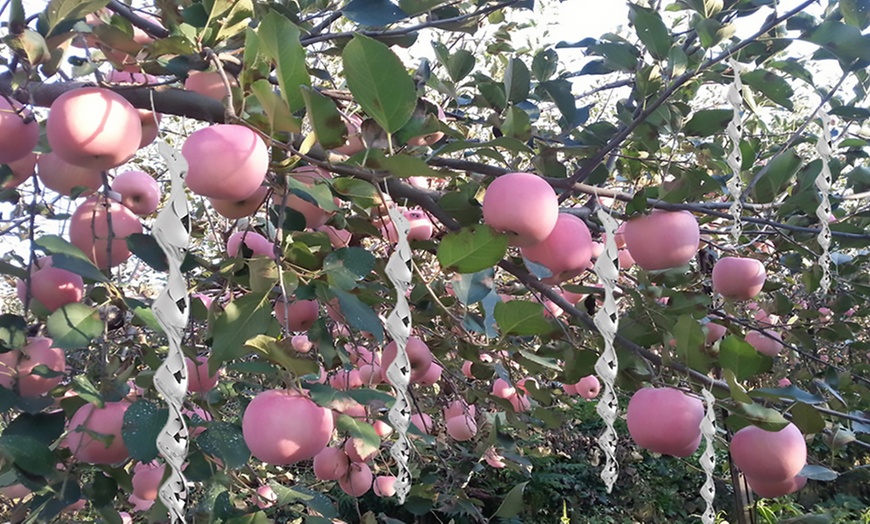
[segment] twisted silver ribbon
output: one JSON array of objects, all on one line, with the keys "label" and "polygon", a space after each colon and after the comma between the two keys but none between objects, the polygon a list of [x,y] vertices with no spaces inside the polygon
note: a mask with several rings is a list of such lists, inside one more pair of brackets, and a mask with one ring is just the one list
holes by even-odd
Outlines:
[{"label": "twisted silver ribbon", "polygon": [[183,156],[161,139],[157,145],[160,155],[166,160],[171,178],[171,190],[169,202],[159,213],[153,225],[152,234],[166,255],[169,268],[167,286],[153,303],[152,310],[167,336],[169,349],[166,359],[154,374],[154,383],[157,390],[168,403],[169,412],[168,421],[156,439],[158,450],[170,469],[170,474],[159,490],[159,498],[168,509],[172,523],[185,522],[184,508],[188,495],[187,483],[182,473],[182,466],[188,454],[189,435],[181,412],[188,385],[187,369],[181,347],[182,338],[189,319],[189,301],[186,282],[180,269],[189,245],[189,220],[184,181],[188,166]]},{"label": "twisted silver ribbon", "polygon": [[618,260],[618,250],[615,239],[618,226],[617,221],[599,206],[597,215],[604,227],[605,235],[605,244],[603,252],[597,259],[594,269],[604,290],[604,301],[594,318],[595,324],[604,339],[604,348],[594,367],[603,385],[600,399],[595,409],[607,425],[598,439],[599,445],[605,456],[605,464],[600,475],[610,494],[618,476],[618,463],[616,457],[617,436],[614,426],[618,413],[618,402],[614,386],[618,368],[617,354],[613,345],[618,326],[618,308],[614,292],[619,275]]},{"label": "twisted silver ribbon", "polygon": [[729,209],[733,219],[732,232],[733,244],[739,245],[739,240],[742,233],[742,223],[741,219],[743,207],[741,199],[743,188],[741,176],[742,156],[740,148],[742,133],[742,125],[743,87],[740,75],[742,67],[732,58],[729,62],[734,74],[734,79],[729,88],[727,96],[733,111],[732,118],[725,130],[731,144],[731,149],[726,160],[732,174],[726,184],[732,199],[731,205]]},{"label": "twisted silver ribbon", "polygon": [[404,504],[405,499],[411,488],[411,474],[409,466],[411,444],[407,432],[410,423],[411,405],[408,389],[411,373],[410,362],[406,351],[407,341],[411,333],[411,311],[405,295],[411,284],[412,274],[411,265],[412,261],[411,250],[408,240],[410,225],[407,219],[394,206],[387,210],[397,232],[398,240],[396,247],[386,266],[386,275],[396,288],[396,306],[387,318],[386,329],[397,345],[397,356],[387,369],[386,374],[390,384],[394,387],[396,400],[388,415],[390,421],[397,433],[398,438],[389,451],[396,462],[397,470],[395,489],[400,504]]},{"label": "twisted silver ribbon", "polygon": [[832,140],[829,122],[829,116],[822,107],[818,113],[821,123],[822,136],[817,140],[816,149],[822,162],[821,170],[815,181],[815,185],[819,192],[820,203],[816,211],[820,224],[820,231],[818,237],[818,242],[822,249],[818,262],[822,272],[820,283],[820,291],[823,296],[828,293],[831,283],[831,273],[830,269],[832,261],[829,251],[832,237],[829,222],[831,211],[831,206],[829,198],[832,182],[832,177],[829,165],[832,153]]},{"label": "twisted silver ribbon", "polygon": [[714,442],[716,434],[716,415],[714,410],[715,398],[709,389],[703,389],[702,391],[706,404],[706,412],[701,424],[701,430],[706,446],[705,450],[699,460],[700,464],[706,475],[705,482],[701,489],[701,497],[706,501],[706,508],[702,516],[702,520],[703,524],[714,524],[716,521],[716,512],[714,507],[715,487],[713,472],[715,467],[715,457]]}]

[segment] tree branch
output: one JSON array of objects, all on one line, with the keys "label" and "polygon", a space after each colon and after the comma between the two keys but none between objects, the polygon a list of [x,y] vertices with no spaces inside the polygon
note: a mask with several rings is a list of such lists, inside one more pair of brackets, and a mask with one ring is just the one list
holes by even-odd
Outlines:
[{"label": "tree branch", "polygon": [[161,39],[170,36],[170,32],[160,25],[140,16],[129,7],[118,0],[110,0],[106,7],[128,21],[133,25],[141,29],[154,38]]}]

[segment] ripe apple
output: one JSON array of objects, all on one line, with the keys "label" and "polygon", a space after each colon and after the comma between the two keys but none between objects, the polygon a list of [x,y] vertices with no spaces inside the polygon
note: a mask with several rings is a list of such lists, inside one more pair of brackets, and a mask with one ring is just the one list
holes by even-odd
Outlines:
[{"label": "ripe apple", "polygon": [[64,92],[51,105],[46,127],[46,136],[53,151],[68,163],[82,167],[104,171],[125,163],[134,156],[142,139],[142,126],[137,110],[124,98],[112,90],[96,87],[86,87]]},{"label": "ripe apple", "polygon": [[[80,249],[102,270],[119,265],[128,259],[131,254],[127,246],[126,240],[129,235],[142,232],[142,226],[138,219],[129,209],[117,202],[108,200],[104,197],[91,197],[77,207],[70,220],[69,230],[70,242]],[[111,215],[111,234],[110,236],[109,215]]]},{"label": "ripe apple", "polygon": [[351,462],[369,462],[378,454],[379,450],[375,447],[368,444],[362,439],[358,438],[350,438],[345,442],[344,451]]},{"label": "ripe apple", "polygon": [[373,479],[373,475],[369,466],[364,463],[352,463],[349,467],[348,473],[339,480],[339,487],[349,495],[355,497],[359,497],[368,492],[372,485]]},{"label": "ripe apple", "polygon": [[723,257],[715,263],[712,273],[712,281],[714,290],[727,298],[739,300],[748,300],[754,298],[762,289],[766,276],[766,272],[762,263],[756,259],[733,257]]},{"label": "ripe apple", "polygon": [[275,301],[274,311],[277,319],[280,324],[288,330],[296,332],[309,330],[319,317],[319,303],[315,300],[300,300],[290,301],[285,309],[285,301],[280,297]]},{"label": "ripe apple", "polygon": [[431,239],[434,232],[434,227],[431,221],[423,211],[419,210],[409,210],[404,212],[404,216],[409,221],[410,227],[408,238],[409,241],[414,240],[423,241]]},{"label": "ripe apple", "polygon": [[74,188],[79,187],[84,187],[91,190],[83,193],[87,195],[99,190],[102,185],[102,176],[100,170],[71,165],[53,152],[41,154],[37,161],[37,174],[40,181],[44,186],[62,195],[70,197]]},{"label": "ripe apple", "polygon": [[230,236],[227,241],[227,253],[233,257],[242,257],[244,254],[241,247],[242,243],[252,252],[252,256],[265,256],[270,258],[274,256],[274,244],[258,233],[251,231],[237,231]]},{"label": "ripe apple", "polygon": [[252,195],[244,199],[238,200],[223,200],[210,198],[209,201],[214,209],[221,215],[229,219],[234,220],[249,216],[255,213],[263,203],[269,191],[268,187],[264,186],[260,186]]},{"label": "ripe apple", "polygon": [[31,490],[23,485],[19,483],[6,486],[0,488],[0,492],[4,497],[10,501],[15,501],[23,498],[30,494]]},{"label": "ripe apple", "polygon": [[303,335],[296,335],[291,338],[291,345],[294,350],[299,353],[306,353],[310,352],[314,345],[309,339],[307,335],[301,334]]},{"label": "ripe apple", "polygon": [[[190,71],[184,85],[185,90],[191,91],[221,101],[227,98],[227,91],[219,72],[215,71]],[[231,87],[236,87],[238,84],[234,77],[226,75]]]},{"label": "ripe apple", "polygon": [[705,326],[707,330],[706,341],[706,345],[711,345],[722,338],[727,334],[727,329],[726,327],[714,322],[707,322]]},{"label": "ripe apple", "polygon": [[763,330],[763,332],[751,331],[745,335],[745,341],[754,347],[758,352],[771,357],[777,356],[785,347],[781,341],[781,336],[776,331],[768,330]]},{"label": "ripe apple", "polygon": [[145,464],[141,463],[136,464],[132,478],[133,495],[143,500],[156,500],[161,481],[165,472],[166,467],[165,464],[158,464],[155,462]]},{"label": "ripe apple", "polygon": [[487,449],[484,455],[484,458],[488,465],[494,468],[499,469],[506,467],[503,457],[492,447]]},{"label": "ripe apple", "polygon": [[[126,460],[130,455],[124,443],[121,433],[124,414],[130,405],[127,401],[120,402],[106,402],[104,408],[99,408],[89,403],[79,408],[69,421],[66,444],[76,459],[82,462],[93,464],[114,464]],[[90,432],[112,436],[111,443],[107,446],[105,441],[93,438]]]},{"label": "ripe apple", "polygon": [[278,496],[271,487],[267,485],[262,485],[256,490],[255,501],[254,500],[256,506],[261,509],[267,509],[273,506],[278,500]]},{"label": "ripe apple", "polygon": [[32,296],[42,304],[50,313],[67,304],[81,301],[84,293],[84,284],[81,276],[63,269],[52,267],[36,270],[32,275],[30,289]]},{"label": "ripe apple", "polygon": [[410,417],[410,421],[420,432],[424,434],[429,435],[434,427],[432,419],[428,414],[424,413],[416,413]]},{"label": "ripe apple", "polygon": [[[137,113],[139,117],[142,130],[142,136],[139,146],[140,149],[152,143],[156,138],[159,132],[159,124],[162,119],[162,114],[145,109],[137,109]],[[135,72],[125,72],[113,70],[105,76],[105,81],[112,84],[136,86],[146,86],[156,84],[160,81],[158,78],[151,75]]]},{"label": "ripe apple", "polygon": [[244,126],[232,124],[218,124],[195,131],[187,139],[182,147],[182,153],[190,166],[185,181],[188,187],[193,193],[210,198],[234,201],[244,200],[253,195],[262,184],[268,171],[269,151],[263,139],[255,132]]},{"label": "ripe apple", "polygon": [[[325,449],[334,429],[332,411],[319,406],[305,396],[285,390],[268,390],[257,395],[249,404],[244,413],[242,423],[243,437],[251,452],[257,459],[272,465],[287,465],[312,458]],[[280,418],[274,415],[280,413]]]},{"label": "ripe apple", "polygon": [[23,158],[30,154],[37,144],[40,133],[40,126],[29,111],[23,110],[21,105],[16,101],[11,102],[4,96],[0,96],[0,136],[4,137],[0,145],[0,164],[7,164]]},{"label": "ripe apple", "polygon": [[341,448],[327,447],[315,456],[313,462],[313,468],[315,476],[318,480],[332,481],[337,480],[345,475],[349,469],[350,461],[346,453]]},{"label": "ripe apple", "polygon": [[806,442],[800,431],[793,423],[789,423],[786,427],[779,431],[768,431],[751,425],[743,428],[733,435],[730,445],[730,452],[734,463],[749,477],[762,482],[781,482],[795,477],[806,464],[807,453]]},{"label": "ripe apple", "polygon": [[152,176],[142,171],[130,170],[117,175],[112,182],[112,189],[120,194],[122,198],[121,203],[137,215],[142,216],[149,215],[157,210],[160,200],[161,193],[159,184]]},{"label": "ripe apple", "polygon": [[704,406],[700,400],[689,396],[674,388],[658,388],[646,387],[637,391],[630,400],[627,411],[627,422],[630,435],[637,445],[654,452],[681,457],[686,457],[692,454],[700,444],[701,436],[700,424],[704,416]]},{"label": "ripe apple", "polygon": [[[407,144],[412,147],[431,146],[433,145],[443,138],[444,134],[442,131],[437,131],[425,135],[413,137],[407,140]],[[441,106],[436,104],[431,104],[434,105],[437,111],[437,117],[440,122],[446,121],[446,115]]]},{"label": "ripe apple", "polygon": [[477,426],[473,417],[468,415],[461,415],[448,419],[446,422],[446,427],[448,435],[455,440],[462,442],[472,439],[477,434]]},{"label": "ripe apple", "polygon": [[521,252],[525,258],[535,263],[545,266],[552,273],[551,277],[542,279],[545,283],[556,284],[575,277],[582,273],[589,267],[592,253],[592,239],[588,228],[581,218],[569,214],[559,214],[556,224],[549,235],[542,241],[532,246],[522,247]]},{"label": "ripe apple", "polygon": [[782,481],[769,482],[756,479],[746,476],[746,480],[750,487],[759,497],[768,498],[775,498],[793,493],[801,489],[806,485],[807,477],[796,476]]},{"label": "ripe apple", "polygon": [[648,271],[669,269],[686,265],[696,254],[700,241],[700,232],[698,222],[689,211],[666,211],[655,209],[651,214],[635,218],[626,223],[624,234],[625,243],[630,255],[641,268]]},{"label": "ripe apple", "polygon": [[377,363],[370,364],[365,364],[359,367],[359,375],[364,385],[370,386],[380,384],[382,381],[382,377],[383,373],[381,365]]},{"label": "ripe apple", "polygon": [[575,385],[575,389],[582,398],[589,400],[597,397],[601,388],[600,382],[595,375],[591,375],[584,377]]},{"label": "ripe apple", "polygon": [[385,438],[392,434],[393,430],[392,426],[385,422],[381,420],[375,420],[372,425],[378,437]]},{"label": "ripe apple", "polygon": [[439,364],[433,362],[429,368],[426,374],[422,377],[418,383],[422,386],[432,386],[440,380],[443,369]]},{"label": "ripe apple", "polygon": [[[407,356],[411,367],[411,373],[410,382],[415,383],[420,382],[426,375],[432,365],[432,354],[428,346],[419,338],[415,336],[410,336],[407,342],[406,349]],[[394,340],[384,347],[381,360],[382,378],[384,382],[389,382],[387,375],[388,369],[397,356],[397,345]]]},{"label": "ripe apple", "polygon": [[64,350],[52,347],[53,340],[43,337],[36,337],[29,340],[28,344],[19,350],[14,350],[0,355],[0,384],[7,388],[12,388],[14,380],[17,376],[19,392],[20,396],[26,398],[38,397],[48,392],[59,384],[63,380],[63,376],[48,378],[33,374],[33,369],[38,366],[43,365],[53,372],[66,373],[66,364]]},{"label": "ripe apple", "polygon": [[444,419],[447,420],[456,417],[468,415],[473,419],[476,415],[476,409],[474,405],[469,405],[462,399],[457,399],[452,402],[446,407],[444,409]]},{"label": "ripe apple", "polygon": [[10,189],[17,187],[23,183],[34,174],[38,156],[36,153],[30,153],[17,160],[8,162],[7,166],[11,171],[11,177],[4,181],[0,179],[0,190]]},{"label": "ripe apple", "polygon": [[554,228],[559,217],[559,205],[557,196],[551,186],[539,176],[528,173],[510,173],[498,177],[488,187],[482,203],[484,222],[498,231],[509,234],[511,245],[523,247],[532,246],[545,240]]},{"label": "ripe apple", "polygon": [[377,476],[374,481],[373,490],[375,494],[380,497],[389,497],[395,495],[396,491],[395,487],[396,477],[394,476],[385,476]]},{"label": "ripe apple", "polygon": [[332,226],[324,225],[315,229],[317,230],[326,233],[330,240],[331,245],[336,249],[344,247],[348,247],[352,238],[352,233],[343,229],[338,229]]},{"label": "ripe apple", "polygon": [[207,393],[215,387],[219,380],[219,374],[209,375],[208,360],[208,356],[202,355],[196,357],[196,361],[186,357],[185,359],[188,375],[188,393]]}]

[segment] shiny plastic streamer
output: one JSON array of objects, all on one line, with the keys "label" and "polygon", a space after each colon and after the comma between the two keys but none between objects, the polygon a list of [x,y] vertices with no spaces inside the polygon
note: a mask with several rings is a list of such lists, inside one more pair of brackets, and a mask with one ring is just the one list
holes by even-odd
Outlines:
[{"label": "shiny plastic streamer", "polygon": [[152,310],[167,336],[169,349],[166,359],[153,376],[155,387],[169,405],[169,419],[157,438],[158,450],[170,469],[170,474],[159,490],[159,498],[168,509],[172,523],[185,522],[184,509],[188,494],[187,483],[182,473],[182,466],[188,454],[189,434],[181,412],[188,385],[187,369],[181,347],[183,333],[187,326],[189,315],[189,300],[186,281],[181,271],[181,265],[186,255],[189,243],[189,220],[184,181],[188,166],[182,155],[161,139],[157,144],[160,155],[166,160],[171,178],[171,192],[169,202],[159,213],[153,224],[152,234],[167,256],[169,268],[167,286],[153,303]]},{"label": "shiny plastic streamer", "polygon": [[410,287],[412,276],[412,259],[408,236],[410,225],[407,219],[395,207],[391,207],[388,212],[398,234],[398,243],[386,266],[386,275],[396,288],[396,304],[386,321],[386,330],[397,344],[397,355],[386,371],[387,378],[395,390],[396,402],[387,416],[398,434],[398,438],[389,451],[396,462],[397,468],[395,487],[400,504],[404,504],[405,499],[411,488],[411,473],[409,465],[411,446],[407,431],[410,424],[411,404],[408,389],[411,373],[410,362],[406,351],[407,341],[411,333],[411,312],[406,297],[406,293]]},{"label": "shiny plastic streamer", "polygon": [[734,73],[734,79],[728,90],[727,98],[731,105],[733,111],[732,118],[726,129],[726,133],[731,143],[731,149],[726,160],[731,170],[732,175],[727,182],[727,187],[732,199],[730,212],[733,218],[732,233],[733,242],[735,246],[740,244],[740,237],[742,233],[742,214],[743,206],[741,201],[743,186],[741,175],[742,156],[740,148],[742,133],[742,121],[743,87],[740,75],[742,66],[732,59],[730,65]]},{"label": "shiny plastic streamer", "polygon": [[829,197],[832,181],[832,177],[829,164],[832,152],[832,138],[829,123],[829,117],[825,109],[820,109],[818,114],[821,121],[822,136],[817,140],[816,148],[822,162],[822,169],[815,181],[821,201],[816,211],[820,224],[820,230],[817,241],[823,250],[819,259],[819,265],[822,271],[822,275],[819,286],[820,293],[824,295],[828,293],[831,283],[831,273],[830,268],[832,261],[829,251],[832,237],[829,222],[829,218],[831,214],[831,206]]},{"label": "shiny plastic streamer", "polygon": [[603,384],[602,393],[596,409],[606,424],[605,429],[597,440],[605,456],[605,463],[601,475],[609,494],[618,477],[618,463],[616,458],[617,436],[614,426],[618,413],[618,402],[614,385],[618,368],[617,354],[613,345],[618,326],[618,308],[614,293],[619,275],[618,261],[618,250],[615,237],[618,226],[617,221],[599,206],[597,213],[599,219],[603,225],[606,237],[604,249],[594,265],[594,270],[604,290],[604,301],[594,318],[595,324],[604,339],[604,350],[595,365],[595,370]]},{"label": "shiny plastic streamer", "polygon": [[702,516],[702,520],[703,524],[714,524],[716,521],[716,512],[714,506],[714,501],[716,489],[714,481],[715,455],[714,442],[716,434],[716,429],[715,398],[709,389],[701,390],[706,403],[706,412],[701,424],[701,430],[706,444],[706,448],[699,460],[700,464],[706,475],[706,479],[704,484],[701,489],[701,497],[706,501],[706,508]]}]

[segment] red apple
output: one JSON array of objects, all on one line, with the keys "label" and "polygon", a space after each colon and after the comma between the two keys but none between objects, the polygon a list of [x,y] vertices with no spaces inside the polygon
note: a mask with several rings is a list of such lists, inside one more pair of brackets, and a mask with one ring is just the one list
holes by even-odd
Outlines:
[{"label": "red apple", "polygon": [[350,461],[356,463],[365,462],[369,462],[378,454],[379,450],[375,447],[368,444],[363,440],[359,438],[350,438],[345,442],[344,450]]},{"label": "red apple", "polygon": [[160,200],[161,193],[159,184],[152,176],[142,171],[130,170],[117,175],[112,182],[112,189],[121,195],[123,204],[135,214],[141,216],[149,215],[157,210]]},{"label": "red apple", "polygon": [[592,375],[584,377],[575,385],[575,389],[582,398],[589,400],[597,397],[600,391],[601,387],[600,383],[596,376]]},{"label": "red apple", "polygon": [[374,481],[373,490],[376,495],[380,497],[389,497],[395,495],[396,491],[395,487],[396,477],[394,476],[377,476]]},{"label": "red apple", "polygon": [[[29,340],[29,344],[17,351],[10,352],[17,355],[17,363],[16,372],[18,379],[19,392],[22,397],[28,398],[41,396],[54,388],[63,380],[63,376],[48,378],[33,374],[33,369],[41,365],[46,366],[49,370],[60,373],[66,373],[66,363],[64,350],[52,347],[52,339],[41,337],[36,337]],[[0,374],[4,373],[0,368]]]},{"label": "red apple", "polygon": [[219,380],[218,372],[210,376],[208,365],[208,357],[203,355],[196,357],[196,361],[186,357],[185,360],[188,373],[188,393],[207,393],[215,387]]},{"label": "red apple", "polygon": [[484,222],[498,231],[509,234],[511,245],[523,247],[535,245],[545,240],[553,230],[559,217],[559,208],[558,199],[552,187],[542,178],[536,175],[527,173],[511,173],[497,177],[488,187],[482,203]]},{"label": "red apple", "polygon": [[727,334],[727,328],[717,323],[711,322],[707,322],[705,326],[707,330],[706,341],[706,345],[711,345],[722,338]]},{"label": "red apple", "polygon": [[100,189],[102,185],[102,176],[100,170],[76,166],[67,162],[54,153],[46,153],[39,156],[37,163],[37,174],[40,181],[44,186],[64,196],[71,196],[74,187],[83,187],[91,189],[83,194],[89,194]]},{"label": "red apple", "polygon": [[344,247],[348,247],[352,238],[352,233],[343,229],[337,229],[331,226],[323,225],[315,229],[317,230],[326,233],[330,240],[331,245],[336,249]]},{"label": "red apple", "polygon": [[761,290],[765,281],[766,273],[764,266],[760,261],[751,258],[723,257],[715,263],[712,273],[712,281],[714,290],[727,298],[739,300],[747,300],[755,297]]},{"label": "red apple", "polygon": [[327,447],[315,456],[313,462],[313,468],[315,477],[320,480],[333,481],[345,476],[351,463],[347,455],[342,449],[331,447]]},{"label": "red apple", "polygon": [[[225,85],[219,72],[205,71],[190,71],[184,85],[184,89],[221,101],[228,97]],[[235,78],[230,75],[226,75],[231,87],[238,86]]]},{"label": "red apple", "polygon": [[684,266],[696,255],[700,241],[700,232],[698,222],[689,211],[673,211],[653,210],[652,214],[634,218],[626,223],[624,234],[625,243],[630,255],[639,266],[647,271],[668,269]]},{"label": "red apple", "polygon": [[440,380],[443,369],[439,364],[433,362],[429,368],[426,374],[422,377],[418,383],[422,386],[432,386]]},{"label": "red apple", "polygon": [[50,313],[67,304],[81,301],[84,293],[84,284],[81,276],[63,269],[52,267],[47,267],[36,271],[32,274],[30,291],[33,297],[41,303]]},{"label": "red apple", "polygon": [[[131,254],[127,246],[126,240],[129,235],[142,232],[142,226],[138,219],[129,209],[117,202],[108,200],[103,197],[91,197],[77,207],[70,220],[69,233],[71,243],[80,249],[102,270],[119,265],[128,259]],[[110,236],[109,215],[111,215],[111,234]]]},{"label": "red apple", "polygon": [[339,487],[349,495],[353,497],[360,497],[369,491],[372,485],[373,479],[373,475],[369,466],[363,463],[352,463],[349,468],[348,473],[339,480]]},{"label": "red apple", "polygon": [[[331,410],[319,406],[301,394],[283,390],[270,390],[258,394],[248,405],[244,413],[242,423],[243,437],[253,456],[266,463],[274,465],[288,465],[314,457],[326,447],[332,435],[334,425]],[[275,416],[279,412],[281,416]]]},{"label": "red apple", "polygon": [[746,480],[753,492],[760,497],[767,498],[774,498],[779,497],[793,493],[803,488],[806,484],[808,478],[798,476],[782,481],[777,481],[771,482],[759,480],[746,476]]},{"label": "red apple", "polygon": [[291,300],[286,308],[284,300],[280,297],[275,301],[274,311],[278,322],[288,330],[296,332],[309,330],[319,317],[319,305],[317,301],[313,300]]},{"label": "red apple", "polygon": [[361,126],[364,120],[358,115],[355,114],[343,119],[347,130],[347,139],[345,145],[335,149],[334,151],[340,154],[351,156],[366,149],[361,137]]},{"label": "red apple", "polygon": [[704,416],[704,406],[700,400],[689,396],[674,388],[655,388],[647,387],[639,390],[632,396],[627,409],[627,418],[629,433],[638,446],[654,452],[681,457],[686,457],[692,454],[700,444],[701,436],[700,424]]},{"label": "red apple", "polygon": [[535,263],[543,265],[552,273],[551,277],[542,279],[545,283],[556,284],[575,277],[582,273],[589,267],[592,253],[592,241],[590,232],[583,220],[573,215],[565,214],[559,214],[556,225],[546,239],[535,245],[521,248],[522,255],[527,259]]},{"label": "red apple", "polygon": [[265,256],[270,258],[274,256],[274,244],[258,233],[251,231],[237,231],[230,236],[227,241],[227,253],[233,257],[241,257],[245,255],[241,247],[243,242],[248,249],[252,251],[252,256]]},{"label": "red apple", "polygon": [[21,105],[17,102],[12,102],[4,96],[0,96],[0,135],[3,139],[0,143],[0,164],[7,164],[23,158],[30,154],[37,144],[40,133],[40,126],[29,111],[23,110]]},{"label": "red apple", "polygon": [[278,496],[271,487],[267,485],[264,485],[257,488],[255,499],[255,505],[261,509],[267,509],[273,506],[278,500]]},{"label": "red apple", "polygon": [[416,413],[410,417],[411,424],[417,427],[420,432],[424,434],[429,435],[434,427],[433,422],[431,418],[428,414],[422,413]]},{"label": "red apple", "polygon": [[763,330],[763,332],[751,331],[745,335],[745,341],[754,347],[758,352],[771,357],[777,356],[784,348],[781,337],[777,332],[770,330]]},{"label": "red apple", "polygon": [[188,187],[193,193],[210,198],[234,201],[244,200],[253,195],[262,184],[268,171],[269,151],[263,139],[256,133],[245,126],[230,124],[218,124],[196,131],[189,136],[182,147],[182,153],[190,166],[185,181]]},{"label": "red apple", "polygon": [[[407,342],[406,351],[411,368],[411,375],[410,379],[412,383],[420,382],[426,375],[432,365],[432,354],[427,345],[419,338],[415,336],[410,336]],[[382,378],[385,383],[389,381],[387,375],[388,369],[397,356],[397,345],[395,341],[388,343],[384,348],[381,360]]]},{"label": "red apple", "polygon": [[434,227],[431,221],[423,211],[419,210],[410,210],[404,212],[405,218],[409,221],[410,227],[408,235],[408,241],[417,240],[422,241],[429,240],[432,236],[434,231]]},{"label": "red apple", "polygon": [[166,467],[165,464],[159,464],[152,462],[147,464],[138,463],[134,468],[132,479],[133,494],[137,497],[143,500],[156,500],[161,481],[165,472]]},{"label": "red apple", "polygon": [[263,203],[270,189],[265,186],[261,186],[252,195],[247,198],[239,200],[223,200],[210,198],[209,201],[214,209],[221,215],[229,219],[234,220],[249,216],[255,213]]},{"label": "red apple", "polygon": [[[124,443],[121,433],[124,414],[131,404],[123,402],[106,402],[104,408],[98,408],[94,405],[89,403],[79,408],[69,421],[66,444],[76,459],[82,462],[93,464],[115,464],[125,460],[129,457],[129,452]],[[93,438],[90,432],[112,436],[111,444],[106,445],[105,441]]]},{"label": "red apple", "polygon": [[[413,137],[407,140],[407,144],[412,147],[429,146],[433,145],[443,138],[444,134],[442,131],[437,131],[425,135]],[[446,120],[446,115],[441,106],[436,104],[432,104],[436,107],[438,120],[442,122]]]},{"label": "red apple", "polygon": [[134,156],[142,139],[142,126],[137,110],[122,96],[108,89],[96,87],[85,87],[64,92],[52,103],[46,126],[46,134],[53,151],[68,163],[82,167],[103,171],[125,163]]},{"label": "red apple", "polygon": [[0,190],[10,189],[17,187],[23,183],[34,174],[38,156],[36,153],[30,153],[17,160],[8,162],[7,165],[11,171],[11,178],[4,181],[0,180]]},{"label": "red apple", "polygon": [[446,422],[446,427],[448,435],[455,440],[462,442],[472,439],[477,434],[477,426],[473,416],[461,415],[448,419]]},{"label": "red apple", "polygon": [[767,431],[755,426],[746,426],[733,435],[730,445],[732,461],[750,478],[763,482],[783,482],[796,476],[806,464],[807,453],[806,442],[799,429],[794,424],[790,423],[780,431]]}]

